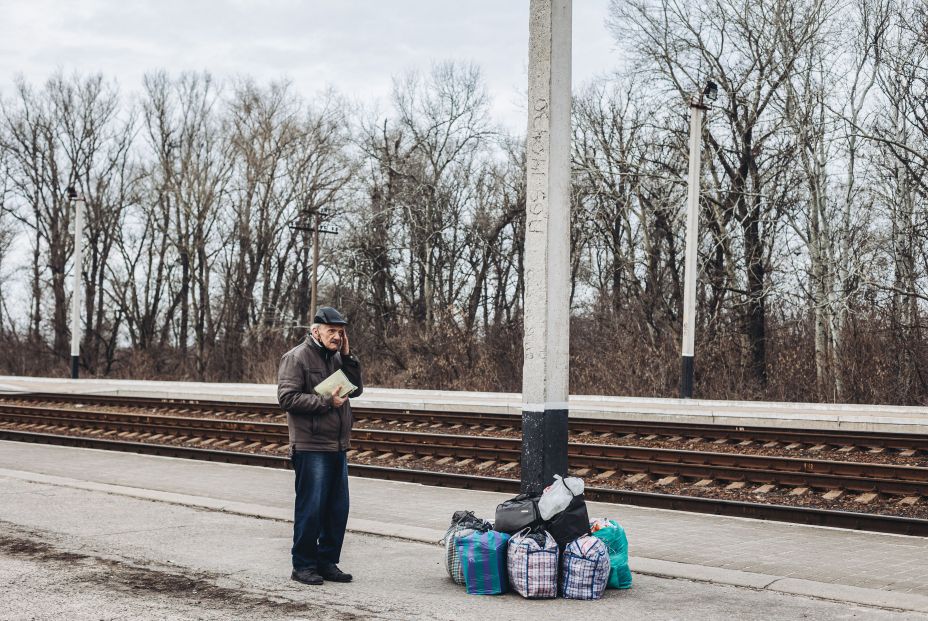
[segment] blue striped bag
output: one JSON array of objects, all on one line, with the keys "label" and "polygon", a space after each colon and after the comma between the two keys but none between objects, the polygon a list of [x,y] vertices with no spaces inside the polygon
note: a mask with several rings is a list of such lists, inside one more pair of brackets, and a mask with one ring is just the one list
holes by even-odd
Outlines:
[{"label": "blue striped bag", "polygon": [[463,571],[467,594],[489,595],[505,593],[508,589],[507,560],[507,543],[510,538],[508,534],[492,530],[487,532],[476,532],[465,537],[458,537],[455,542]]},{"label": "blue striped bag", "polygon": [[559,551],[557,543],[550,533],[539,529],[532,532],[527,528],[512,536],[509,542],[507,560],[509,582],[513,589],[525,598],[556,598],[558,589]]},{"label": "blue striped bag", "polygon": [[565,598],[591,600],[600,599],[604,592],[610,572],[610,560],[607,548],[603,541],[593,536],[585,535],[569,543],[566,547],[563,554],[563,565],[561,583],[561,593]]}]

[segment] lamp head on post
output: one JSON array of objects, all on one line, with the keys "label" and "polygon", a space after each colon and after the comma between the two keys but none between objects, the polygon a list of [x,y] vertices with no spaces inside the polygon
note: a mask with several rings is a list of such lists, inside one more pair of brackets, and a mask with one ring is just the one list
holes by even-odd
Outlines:
[{"label": "lamp head on post", "polygon": [[696,107],[704,110],[708,110],[708,103],[716,101],[718,98],[719,89],[718,84],[711,80],[708,80],[702,91],[699,93],[698,97],[694,96],[691,101],[691,107]]},{"label": "lamp head on post", "polygon": [[68,200],[72,201],[76,200],[78,196],[77,192],[73,186],[67,186],[66,193]]}]

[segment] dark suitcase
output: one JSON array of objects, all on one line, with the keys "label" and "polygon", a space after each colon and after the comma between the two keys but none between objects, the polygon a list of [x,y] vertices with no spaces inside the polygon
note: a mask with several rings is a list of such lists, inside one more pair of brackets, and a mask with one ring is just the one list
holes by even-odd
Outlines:
[{"label": "dark suitcase", "polygon": [[558,545],[562,549],[569,543],[579,537],[589,533],[590,527],[588,514],[583,494],[573,497],[567,508],[554,516],[545,524],[546,529],[555,539]]},{"label": "dark suitcase", "polygon": [[497,506],[494,525],[495,530],[513,535],[525,528],[537,526],[542,522],[537,505],[539,496],[528,494],[521,494],[511,499],[506,501]]}]

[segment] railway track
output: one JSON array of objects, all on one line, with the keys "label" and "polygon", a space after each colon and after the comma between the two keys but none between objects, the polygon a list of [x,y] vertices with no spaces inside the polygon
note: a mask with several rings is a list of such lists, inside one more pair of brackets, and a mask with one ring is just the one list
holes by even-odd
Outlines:
[{"label": "railway track", "polygon": [[[836,511],[805,507],[762,504],[667,494],[657,494],[594,486],[586,487],[585,494],[591,500],[656,508],[789,522],[794,523],[918,536],[928,536],[928,520],[844,511]],[[225,450],[183,447],[82,437],[14,431],[0,428],[0,439],[138,453],[211,461],[278,468],[290,468],[289,458],[281,456],[246,453]],[[519,481],[515,479],[349,463],[349,475],[457,488],[516,493],[519,489]]]},{"label": "railway track", "polygon": [[[928,435],[802,429],[675,423],[652,421],[634,421],[570,418],[571,433],[581,437],[616,438],[633,435],[645,440],[672,439],[720,444],[738,442],[740,447],[777,444],[768,448],[784,448],[822,450],[834,448],[849,452],[855,449],[874,453],[884,449],[897,451],[906,457],[928,452]],[[197,401],[113,396],[30,393],[0,397],[0,403],[73,404],[149,410],[153,412],[171,412],[212,417],[242,417],[272,421],[285,421],[285,416],[276,405],[202,400]],[[437,412],[424,410],[372,408],[360,404],[352,406],[357,424],[411,424],[423,428],[429,427],[491,434],[510,433],[514,435],[521,433],[521,416],[508,414],[457,412]]]},{"label": "railway track", "polygon": [[[651,425],[635,422],[630,428],[620,421],[571,420],[570,460],[572,473],[584,477],[595,491],[591,497],[617,502],[778,519],[861,528],[928,535],[928,519],[885,514],[889,505],[915,509],[928,499],[928,468],[919,466],[635,446],[613,443],[629,436],[660,437]],[[113,448],[277,467],[286,460],[287,432],[279,412],[251,404],[184,403],[91,398],[76,406],[44,397],[27,402],[20,398],[0,401],[0,438]],[[350,460],[356,474],[442,485],[510,491],[518,489],[518,464],[522,445],[517,437],[521,421],[516,416],[374,411],[357,408]],[[881,435],[814,432],[815,439],[805,438],[804,446],[823,442],[826,434],[833,446],[888,449],[915,454],[925,451],[923,436],[885,438]],[[751,436],[749,429],[714,430],[698,425],[683,433],[678,426],[659,431],[669,437],[698,437],[738,441],[739,445],[788,441]],[[832,500],[844,496],[844,510],[832,511],[801,504],[830,495]],[[147,409],[145,413],[120,412],[105,408],[131,407]],[[856,526],[848,526],[851,515],[871,515]],[[379,429],[377,425],[391,425],[400,429]],[[831,522],[823,521],[828,513],[836,514]],[[736,495],[736,499],[713,496]]]}]

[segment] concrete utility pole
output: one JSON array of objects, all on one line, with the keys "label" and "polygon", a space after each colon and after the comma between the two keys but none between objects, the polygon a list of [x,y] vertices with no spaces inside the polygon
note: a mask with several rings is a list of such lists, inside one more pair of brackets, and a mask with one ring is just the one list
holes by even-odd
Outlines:
[{"label": "concrete utility pole", "polygon": [[571,23],[572,0],[531,0],[530,9],[527,156],[527,202],[524,275],[525,285],[522,454],[521,459],[521,487],[523,492],[538,493],[551,482],[554,474],[567,475],[569,302],[570,224]]},{"label": "concrete utility pole", "polygon": [[71,379],[79,379],[79,363],[81,334],[80,323],[82,260],[83,222],[85,202],[83,195],[78,195],[75,189],[69,186],[66,190],[68,199],[75,205],[74,238],[74,266],[71,317]]},{"label": "concrete utility pole", "polygon": [[680,394],[681,398],[692,398],[693,392],[695,332],[697,256],[702,131],[704,113],[708,108],[703,99],[713,101],[717,98],[718,86],[710,80],[700,95],[691,99],[690,106],[689,160],[686,233],[685,242],[683,322],[681,356],[681,381]]},{"label": "concrete utility pole", "polygon": [[[307,232],[312,231],[312,248],[313,252],[310,284],[311,298],[306,320],[311,323],[311,319],[317,307],[318,273],[319,257],[320,248],[319,239],[320,234],[338,234],[337,228],[322,226],[322,218],[332,216],[331,212],[324,209],[316,209],[306,212],[306,216],[312,215],[314,222],[310,225],[299,223],[290,225],[291,230]],[[304,242],[304,262],[307,249]]]}]

